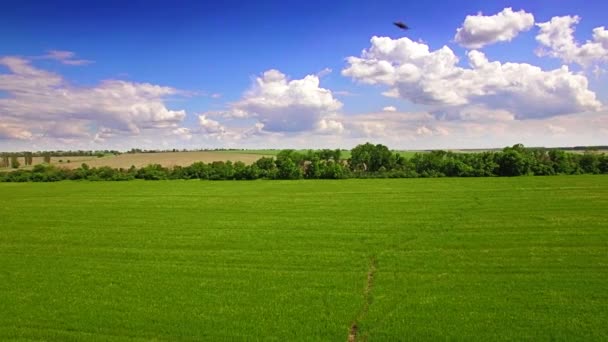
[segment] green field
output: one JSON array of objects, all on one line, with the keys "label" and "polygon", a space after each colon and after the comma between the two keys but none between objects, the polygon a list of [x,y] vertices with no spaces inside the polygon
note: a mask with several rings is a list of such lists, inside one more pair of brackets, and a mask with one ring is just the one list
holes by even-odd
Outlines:
[{"label": "green field", "polygon": [[559,176],[553,177],[349,180],[329,181],[208,181],[9,183],[0,184],[0,340],[205,340],[346,341],[353,321],[357,323],[357,340],[378,341],[415,340],[530,340],[608,340],[608,176]]}]

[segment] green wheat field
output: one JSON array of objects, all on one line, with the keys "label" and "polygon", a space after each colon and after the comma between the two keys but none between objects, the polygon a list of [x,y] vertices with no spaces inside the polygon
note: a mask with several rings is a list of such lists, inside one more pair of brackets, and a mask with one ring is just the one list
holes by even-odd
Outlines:
[{"label": "green wheat field", "polygon": [[329,181],[185,181],[79,182],[0,184],[0,340],[83,340],[196,340],[346,341],[352,333],[359,341],[445,340],[482,341],[608,340],[608,176],[556,176],[552,177],[411,179],[360,179]]}]

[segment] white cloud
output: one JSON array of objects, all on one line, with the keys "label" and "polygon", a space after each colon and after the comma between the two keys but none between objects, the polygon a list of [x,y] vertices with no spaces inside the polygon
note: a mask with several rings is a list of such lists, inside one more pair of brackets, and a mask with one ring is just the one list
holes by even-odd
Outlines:
[{"label": "white cloud", "polygon": [[58,61],[63,64],[76,66],[85,65],[93,63],[94,62],[90,60],[80,59],[75,59],[75,53],[70,51],[55,50],[51,50],[45,55],[38,58],[45,59],[52,59]]},{"label": "white cloud", "polygon": [[333,95],[340,96],[353,96],[357,95],[351,92],[342,90],[343,91],[332,91]]},{"label": "white cloud", "polygon": [[199,115],[198,119],[200,128],[201,128],[202,132],[207,134],[214,135],[222,135],[226,133],[226,128],[217,121],[210,119],[205,115]]},{"label": "white cloud", "polygon": [[[344,125],[344,132],[340,137],[345,147],[368,141],[385,144],[392,148],[407,149],[503,147],[517,143],[522,143],[528,146],[566,146],[603,144],[605,140],[604,132],[608,131],[608,112],[591,112],[526,120],[481,121],[465,120],[445,120],[427,112],[404,113],[400,112],[380,112],[360,115],[345,115],[336,119]],[[308,138],[320,144],[325,138]]]},{"label": "white cloud", "polygon": [[261,123],[264,130],[271,132],[296,132],[309,131],[323,126],[322,121],[341,109],[342,103],[334,98],[331,91],[320,87],[318,75],[308,75],[301,79],[290,80],[284,74],[277,70],[268,70],[260,77],[255,78],[255,82],[239,101],[230,104],[228,109],[224,111],[218,111],[205,113],[206,116],[216,116],[234,119],[254,119]]},{"label": "white cloud", "polygon": [[320,71],[315,75],[319,78],[322,78],[332,73],[332,69],[330,68],[324,68],[324,69]]},{"label": "white cloud", "polygon": [[458,28],[454,39],[458,43],[467,48],[477,49],[487,45],[499,42],[510,41],[521,32],[528,31],[534,24],[534,16],[522,10],[515,12],[510,8],[506,8],[497,14],[489,16],[484,16],[480,13],[474,16],[467,16],[462,26]]},{"label": "white cloud", "polygon": [[173,130],[172,131],[173,134],[183,139],[188,140],[192,139],[193,136],[192,131],[190,128],[184,127],[180,127]]},{"label": "white cloud", "polygon": [[321,119],[318,124],[317,130],[322,133],[331,134],[341,134],[344,130],[344,125],[340,121],[333,119],[328,119]]},{"label": "white cloud", "polygon": [[601,104],[596,98],[595,93],[588,89],[588,80],[584,75],[572,73],[566,66],[546,72],[539,67],[524,63],[503,63],[496,61],[490,62],[483,53],[475,50],[467,52],[470,68],[463,68],[458,66],[459,59],[447,45],[435,51],[430,51],[427,45],[413,41],[406,37],[395,40],[387,37],[372,37],[370,48],[363,51],[361,57],[347,57],[348,66],[341,73],[362,83],[386,85],[390,88],[384,95],[405,99],[414,103],[432,106],[437,110],[454,109],[465,106],[475,106],[493,111],[508,112],[518,119],[538,118],[601,109]]},{"label": "white cloud", "polygon": [[138,83],[115,80],[107,80],[94,87],[74,87],[60,75],[33,67],[28,60],[17,57],[2,57],[0,63],[8,68],[9,73],[0,73],[0,91],[6,92],[7,96],[0,98],[0,121],[5,122],[9,121],[24,124],[35,135],[43,135],[49,137],[83,137],[89,135],[92,139],[97,129],[97,139],[105,139],[116,133],[138,134],[145,129],[174,128],[186,115],[183,110],[177,111],[168,109],[164,103],[164,97],[180,93],[176,89],[145,83]]},{"label": "white cloud", "polygon": [[397,111],[396,107],[392,106],[387,106],[382,109],[382,110],[386,112],[395,112]]},{"label": "white cloud", "polygon": [[431,136],[432,134],[432,130],[431,130],[425,126],[421,126],[416,129],[416,134],[426,136]]},{"label": "white cloud", "polygon": [[588,67],[595,64],[608,62],[608,31],[603,26],[594,28],[592,39],[583,44],[576,42],[574,38],[575,25],[579,23],[581,17],[575,16],[563,16],[559,17],[553,17],[550,21],[536,24],[540,29],[536,39],[543,47],[537,51],[538,55],[542,56],[546,55],[552,57],[558,58],[567,63],[576,63],[584,67]]}]

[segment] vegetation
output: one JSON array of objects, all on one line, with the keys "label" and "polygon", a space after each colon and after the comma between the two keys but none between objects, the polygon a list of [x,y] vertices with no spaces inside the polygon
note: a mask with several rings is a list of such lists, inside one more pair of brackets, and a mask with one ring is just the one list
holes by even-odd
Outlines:
[{"label": "vegetation", "polygon": [[20,164],[20,163],[17,156],[11,156],[11,166],[14,170],[15,169],[19,168]]},{"label": "vegetation", "polygon": [[[33,153],[31,152],[25,152],[24,155],[24,163],[27,167],[28,166],[32,165],[33,161]],[[50,158],[49,161],[50,163]]]},{"label": "vegetation", "polygon": [[[138,168],[134,166],[129,168],[91,167],[83,163],[80,168],[72,169],[61,168],[53,165],[36,165],[30,170],[22,170],[0,173],[0,181],[9,182],[76,180],[112,180],[117,181],[139,179],[152,180],[177,179],[234,180],[273,179],[328,179],[361,178],[475,177],[538,175],[602,174],[608,173],[608,155],[587,150],[584,154],[569,153],[561,150],[530,149],[518,144],[499,151],[489,151],[477,153],[455,153],[440,150],[414,154],[409,157],[390,150],[386,146],[367,143],[355,147],[350,153],[350,159],[342,159],[343,150],[310,150],[305,152],[293,150],[282,150],[273,157],[262,157],[250,165],[246,165],[242,162],[216,161],[210,163],[196,162],[189,166],[165,167],[159,164],[152,164]],[[13,161],[17,161],[16,156],[12,156]]]},{"label": "vegetation", "polygon": [[[340,180],[336,181],[210,182],[183,181],[77,182],[0,184],[0,340],[208,340],[345,341],[352,325],[356,323],[358,339],[371,341],[420,340],[607,340],[608,294],[606,282],[608,275],[608,177],[599,176],[553,177]],[[263,162],[261,166],[273,173],[273,163]]]}]

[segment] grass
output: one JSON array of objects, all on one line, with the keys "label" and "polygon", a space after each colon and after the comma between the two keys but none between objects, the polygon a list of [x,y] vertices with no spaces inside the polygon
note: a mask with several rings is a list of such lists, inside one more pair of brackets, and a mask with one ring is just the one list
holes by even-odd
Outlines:
[{"label": "grass", "polygon": [[608,340],[608,201],[608,176],[566,176],[550,177],[303,181],[206,182],[202,181],[64,182],[56,183],[0,184],[0,340],[242,340],[246,339],[332,341],[346,341],[352,323],[356,320],[358,340],[376,341],[399,340]]}]

